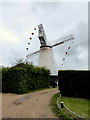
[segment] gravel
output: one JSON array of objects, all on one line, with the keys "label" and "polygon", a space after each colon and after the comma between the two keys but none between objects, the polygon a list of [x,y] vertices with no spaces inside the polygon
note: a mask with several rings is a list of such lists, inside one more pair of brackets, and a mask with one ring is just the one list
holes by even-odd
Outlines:
[{"label": "gravel", "polygon": [[[52,89],[48,89],[44,90],[31,93],[27,94],[20,95],[7,93],[3,93],[2,96],[2,117],[5,118],[57,118],[52,112],[50,108],[50,100],[51,98],[54,94],[59,92],[60,91],[56,88]],[[1,109],[1,105],[0,103],[0,107]]]}]

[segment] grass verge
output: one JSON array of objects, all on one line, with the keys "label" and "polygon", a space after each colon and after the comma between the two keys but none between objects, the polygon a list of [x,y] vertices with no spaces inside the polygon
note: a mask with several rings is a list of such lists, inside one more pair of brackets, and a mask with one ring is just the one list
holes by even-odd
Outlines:
[{"label": "grass verge", "polygon": [[60,110],[57,106],[56,102],[59,96],[59,92],[58,94],[56,94],[52,97],[50,102],[50,106],[52,110],[55,114],[55,116],[59,117],[60,119],[61,120],[72,120],[70,117],[63,112],[61,111]]},{"label": "grass verge", "polygon": [[[35,90],[31,90],[26,93],[24,93],[22,94],[27,94],[40,91],[44,90],[55,89],[57,88],[50,87],[48,88],[42,88]],[[16,94],[19,95],[23,95],[21,94]],[[11,94],[15,94],[17,93],[13,93]],[[4,93],[3,92],[3,94],[4,94]]]},{"label": "grass verge", "polygon": [[63,97],[62,96],[59,100],[59,104],[62,100],[66,106],[72,111],[78,114],[79,115],[84,116],[82,117],[88,118],[89,117],[88,114],[89,110],[88,107],[89,109],[88,104],[90,104],[90,100],[87,99],[77,98]]},{"label": "grass verge", "polygon": [[[41,88],[36,90],[32,90],[28,92],[29,93],[35,92],[39,91],[52,89],[56,89],[57,88],[49,87],[47,88]],[[26,94],[27,94],[27,93],[26,93]]]},{"label": "grass verge", "polygon": [[[75,112],[80,115],[85,117],[85,119],[83,119],[83,120],[87,120],[88,116],[89,108],[88,110],[88,105],[90,102],[90,100],[83,99],[77,98],[71,98],[65,97],[61,97],[59,101],[59,104],[62,100],[66,106],[71,110],[74,112]],[[67,110],[64,108],[63,109],[61,112],[60,110],[57,106],[56,102],[59,96],[59,92],[58,94],[56,94],[51,98],[51,102],[50,103],[52,111],[54,112],[56,116],[60,118],[60,120],[82,120],[82,119],[83,118],[79,118],[72,114]]]}]

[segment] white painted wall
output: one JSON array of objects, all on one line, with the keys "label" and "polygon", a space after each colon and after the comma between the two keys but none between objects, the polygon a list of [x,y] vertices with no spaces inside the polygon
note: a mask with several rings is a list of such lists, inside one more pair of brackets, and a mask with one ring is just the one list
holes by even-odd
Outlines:
[{"label": "white painted wall", "polygon": [[42,47],[41,49],[40,47],[39,60],[39,66],[41,67],[45,67],[49,69],[50,69],[50,73],[53,75],[56,75],[57,74],[55,69],[53,56],[53,52],[51,47]]}]

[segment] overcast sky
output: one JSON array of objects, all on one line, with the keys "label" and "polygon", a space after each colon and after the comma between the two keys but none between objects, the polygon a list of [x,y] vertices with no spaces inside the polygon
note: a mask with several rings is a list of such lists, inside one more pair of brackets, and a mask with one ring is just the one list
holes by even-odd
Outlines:
[{"label": "overcast sky", "polygon": [[[64,37],[67,35],[74,34],[75,40],[74,38],[73,43],[69,42],[67,42],[54,48],[53,50],[53,54],[55,62],[55,65],[56,69],[88,69],[88,3],[86,2],[14,2],[4,2],[0,3],[0,52],[1,56],[0,57],[0,65],[8,66],[13,64],[16,60],[15,59],[25,58],[26,55],[38,50],[39,50],[40,46],[40,43],[37,37],[38,36],[37,31],[34,30],[35,26],[37,29],[37,25],[41,23],[43,24],[47,38],[48,38],[48,43],[54,41],[59,38]],[[38,65],[38,55],[37,55],[30,59],[34,63],[32,64]],[[34,33],[33,37],[30,33],[34,32]],[[31,41],[29,39],[29,37],[32,37]],[[26,49],[28,46],[29,50],[27,51]],[[66,56],[65,52],[69,53]],[[30,42],[29,46],[27,42]],[[67,48],[70,47],[70,49]],[[65,58],[65,60],[62,59]]]}]

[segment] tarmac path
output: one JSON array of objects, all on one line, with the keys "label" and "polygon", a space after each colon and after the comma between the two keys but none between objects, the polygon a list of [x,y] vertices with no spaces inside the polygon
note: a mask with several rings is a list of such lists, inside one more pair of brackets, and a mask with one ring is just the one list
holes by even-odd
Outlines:
[{"label": "tarmac path", "polygon": [[8,94],[6,93],[2,94],[2,117],[5,118],[57,118],[52,112],[50,108],[50,100],[51,98],[54,94],[59,92],[60,91],[56,88],[52,89],[48,89],[44,90],[31,93],[20,95],[8,93]]}]

